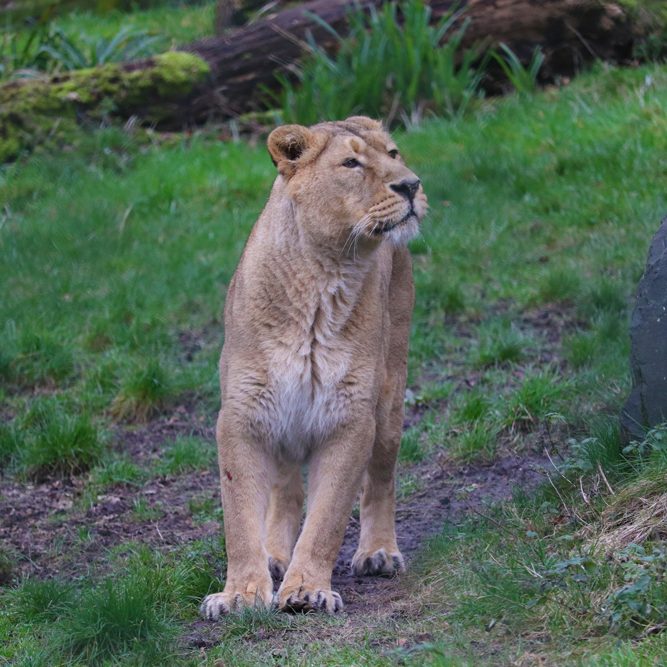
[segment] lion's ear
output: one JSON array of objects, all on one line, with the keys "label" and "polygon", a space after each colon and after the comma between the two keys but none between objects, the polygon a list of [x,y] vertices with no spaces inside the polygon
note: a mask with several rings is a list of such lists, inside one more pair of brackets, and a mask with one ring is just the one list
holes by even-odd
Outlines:
[{"label": "lion's ear", "polygon": [[345,119],[344,123],[355,125],[363,129],[370,130],[374,130],[378,131],[383,130],[383,126],[381,122],[371,118],[364,116],[352,116]]},{"label": "lion's ear", "polygon": [[315,134],[306,127],[299,125],[283,125],[272,131],[267,140],[267,146],[273,161],[281,175],[286,178],[291,177],[296,170],[297,164],[317,143]]}]

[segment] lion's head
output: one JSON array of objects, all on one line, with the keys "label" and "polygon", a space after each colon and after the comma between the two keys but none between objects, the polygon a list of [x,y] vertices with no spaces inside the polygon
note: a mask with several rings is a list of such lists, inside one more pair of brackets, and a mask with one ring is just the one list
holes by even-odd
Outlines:
[{"label": "lion's head", "polygon": [[268,139],[268,149],[284,183],[285,191],[294,203],[298,224],[317,242],[342,251],[355,251],[361,247],[373,247],[386,238],[396,244],[406,242],[418,233],[420,221],[427,211],[427,201],[419,178],[405,165],[394,142],[379,122],[358,115],[339,122],[324,122],[308,128],[300,125],[285,125],[273,130]]}]

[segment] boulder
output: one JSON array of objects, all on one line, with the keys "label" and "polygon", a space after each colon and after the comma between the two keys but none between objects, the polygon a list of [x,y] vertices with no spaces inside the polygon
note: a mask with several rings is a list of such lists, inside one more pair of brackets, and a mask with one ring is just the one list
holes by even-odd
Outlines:
[{"label": "boulder", "polygon": [[652,241],[644,274],[639,284],[630,326],[631,348],[631,367],[633,388],[622,411],[621,422],[625,433],[632,438],[642,438],[647,429],[667,421],[667,218],[665,218]]}]

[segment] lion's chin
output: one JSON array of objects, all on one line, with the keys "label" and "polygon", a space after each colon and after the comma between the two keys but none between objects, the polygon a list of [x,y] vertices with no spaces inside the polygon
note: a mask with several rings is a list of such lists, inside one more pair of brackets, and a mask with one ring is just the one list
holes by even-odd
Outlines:
[{"label": "lion's chin", "polygon": [[396,221],[387,221],[384,225],[376,227],[373,231],[373,238],[385,238],[395,245],[403,245],[416,236],[419,232],[419,220],[417,214],[413,211],[411,211],[402,218]]}]

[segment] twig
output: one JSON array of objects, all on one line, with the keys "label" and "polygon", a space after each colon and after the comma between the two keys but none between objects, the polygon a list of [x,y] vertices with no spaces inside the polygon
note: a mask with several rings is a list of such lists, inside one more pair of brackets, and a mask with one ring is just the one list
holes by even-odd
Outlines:
[{"label": "twig", "polygon": [[545,446],[544,451],[544,452],[552,466],[560,476],[560,477],[566,481],[571,485],[572,485],[572,483],[558,468],[554,462],[548,451],[546,447]]},{"label": "twig", "polygon": [[590,502],[589,498],[585,492],[583,486],[583,479],[580,475],[579,480],[579,486],[581,495],[585,503],[585,504],[590,506]]},{"label": "twig", "polygon": [[593,57],[594,59],[598,60],[599,58],[598,54],[595,52],[587,41],[576,28],[575,28],[568,22],[566,22],[567,27],[569,28],[582,43],[584,46]]},{"label": "twig", "polygon": [[599,461],[598,461],[597,465],[598,471],[605,484],[611,495],[615,495],[615,492],[608,481],[608,480],[603,470]]}]

